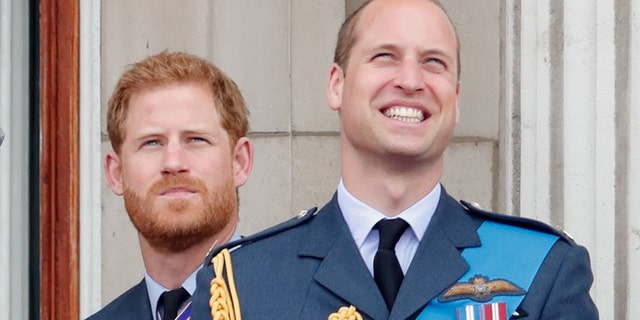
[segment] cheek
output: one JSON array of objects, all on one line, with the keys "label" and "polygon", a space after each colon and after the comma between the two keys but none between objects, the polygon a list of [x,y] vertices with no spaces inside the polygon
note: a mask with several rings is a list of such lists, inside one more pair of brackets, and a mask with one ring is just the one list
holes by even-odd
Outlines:
[{"label": "cheek", "polygon": [[147,190],[149,186],[157,180],[156,172],[161,172],[150,162],[146,162],[142,163],[129,163],[129,165],[123,168],[122,177],[123,184],[129,188],[138,191]]},{"label": "cheek", "polygon": [[207,184],[211,186],[214,185],[216,186],[221,184],[230,177],[233,178],[233,174],[234,164],[230,156],[225,156],[223,157],[217,157],[214,159],[210,159],[207,161],[200,161],[197,166],[192,167],[193,174],[199,176],[207,182]]},{"label": "cheek", "polygon": [[345,88],[343,92],[349,93],[352,100],[369,100],[373,99],[382,91],[389,87],[392,82],[392,75],[387,70],[365,70],[348,75],[352,78],[345,78]]},{"label": "cheek", "polygon": [[457,109],[457,104],[458,98],[456,86],[451,84],[449,81],[436,81],[430,83],[429,88],[440,103],[443,109],[449,109],[453,110]]}]

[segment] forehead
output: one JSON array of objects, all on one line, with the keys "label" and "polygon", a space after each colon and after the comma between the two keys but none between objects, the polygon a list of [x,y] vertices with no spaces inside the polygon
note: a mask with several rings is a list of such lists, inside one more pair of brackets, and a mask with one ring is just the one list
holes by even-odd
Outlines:
[{"label": "forehead", "polygon": [[454,28],[446,15],[438,5],[426,0],[380,0],[371,2],[364,10],[356,26],[357,41],[356,46],[362,42],[417,42],[424,45],[436,45],[447,46],[456,50],[456,37]]},{"label": "forehead", "polygon": [[132,95],[129,102],[129,108],[126,122],[128,129],[133,129],[137,127],[170,125],[188,127],[209,127],[215,125],[219,125],[220,120],[213,96],[210,89],[205,85],[186,83],[188,84],[177,84],[155,87],[142,90]]}]

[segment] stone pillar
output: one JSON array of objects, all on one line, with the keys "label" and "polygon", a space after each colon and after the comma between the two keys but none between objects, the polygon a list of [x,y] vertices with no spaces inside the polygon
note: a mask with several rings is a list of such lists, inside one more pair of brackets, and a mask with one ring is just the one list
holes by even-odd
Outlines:
[{"label": "stone pillar", "polygon": [[[616,213],[616,217],[621,216],[616,221],[616,247],[621,246],[621,250],[616,249],[616,262],[620,266],[615,269],[616,279],[616,305],[625,302],[627,320],[640,314],[640,285],[640,274],[636,271],[640,269],[640,203],[637,199],[640,195],[640,58],[640,0],[628,0],[626,1],[618,1],[624,5],[619,10],[625,14],[623,26],[627,27],[628,32],[621,40],[628,45],[624,56],[620,58],[618,64],[627,71],[622,73],[623,78],[619,82],[625,85],[618,88],[627,94],[622,102],[624,113],[618,116],[619,122],[624,122],[625,117],[628,121],[628,128],[622,129],[626,135],[624,141],[627,144],[620,147],[627,149],[625,156],[628,171],[627,176],[626,186],[621,186],[628,192],[618,198],[625,201],[621,207],[626,209]],[[619,313],[625,315],[623,308]],[[619,294],[618,290],[622,292],[627,295]]]},{"label": "stone pillar", "polygon": [[507,210],[544,221],[563,228],[590,251],[595,280],[592,292],[603,319],[622,319],[633,314],[632,296],[637,295],[638,288],[631,286],[633,275],[630,271],[638,264],[637,249],[639,211],[633,209],[632,197],[637,193],[638,178],[633,172],[640,164],[636,156],[635,133],[638,105],[631,87],[638,87],[637,48],[626,48],[634,43],[632,27],[638,28],[638,15],[630,13],[638,1],[616,1],[576,0],[570,1],[536,0],[512,0],[505,3],[505,96],[501,127],[501,187],[505,190],[501,201]]},{"label": "stone pillar", "polygon": [[29,56],[29,7],[27,1],[0,0],[0,126],[6,135],[0,150],[0,289],[0,318],[11,319],[27,319],[29,314],[29,191]]}]

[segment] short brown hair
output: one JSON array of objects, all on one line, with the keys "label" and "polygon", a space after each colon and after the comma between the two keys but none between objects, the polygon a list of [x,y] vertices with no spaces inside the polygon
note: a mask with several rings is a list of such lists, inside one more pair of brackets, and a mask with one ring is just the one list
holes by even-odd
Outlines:
[{"label": "short brown hair", "polygon": [[[334,54],[334,62],[340,66],[345,73],[349,60],[352,49],[358,39],[357,31],[356,29],[364,8],[375,0],[368,0],[349,16],[343,23],[339,31],[338,38]],[[451,19],[439,0],[427,0],[439,7],[443,12],[451,24],[453,28],[456,40],[457,60],[457,76],[459,80],[461,71],[460,44],[457,30]]]},{"label": "short brown hair", "polygon": [[139,62],[129,65],[118,81],[108,104],[108,119],[107,128],[112,147],[116,153],[120,154],[122,145],[126,134],[125,129],[130,99],[133,94],[150,89],[180,83],[202,84],[208,86],[213,96],[215,105],[223,127],[229,135],[232,148],[239,139],[246,135],[249,128],[248,119],[249,112],[239,89],[235,83],[216,66],[204,59],[188,53],[164,51],[158,54],[150,56]]}]

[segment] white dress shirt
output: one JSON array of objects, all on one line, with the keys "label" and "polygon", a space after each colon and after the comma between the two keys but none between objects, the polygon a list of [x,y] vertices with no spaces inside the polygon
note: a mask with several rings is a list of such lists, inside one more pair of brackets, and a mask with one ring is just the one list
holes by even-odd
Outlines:
[{"label": "white dress shirt", "polygon": [[[379,238],[379,231],[373,228],[378,221],[390,218],[355,198],[346,188],[341,178],[337,190],[337,197],[339,206],[361,255],[371,274],[373,275],[373,259],[378,248]],[[392,219],[402,217],[409,225],[399,240],[396,246],[396,254],[404,274],[406,273],[438,204],[441,192],[441,187],[439,183],[427,195]]]}]

